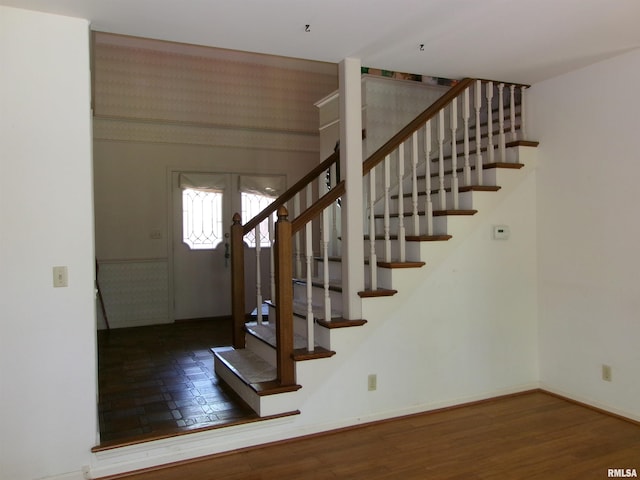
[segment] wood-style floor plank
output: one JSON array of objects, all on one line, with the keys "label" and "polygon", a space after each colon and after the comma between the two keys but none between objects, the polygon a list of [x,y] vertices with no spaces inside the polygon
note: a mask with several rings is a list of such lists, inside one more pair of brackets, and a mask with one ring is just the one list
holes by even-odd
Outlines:
[{"label": "wood-style floor plank", "polygon": [[339,431],[211,457],[183,464],[140,473],[118,476],[130,480],[162,480],[185,479],[211,480],[270,479],[286,480],[311,479],[365,479],[369,480],[406,479],[481,479],[485,480],[524,479],[605,479],[609,468],[634,468],[640,473],[640,425],[607,415],[542,392],[532,392],[448,410],[411,416]]}]

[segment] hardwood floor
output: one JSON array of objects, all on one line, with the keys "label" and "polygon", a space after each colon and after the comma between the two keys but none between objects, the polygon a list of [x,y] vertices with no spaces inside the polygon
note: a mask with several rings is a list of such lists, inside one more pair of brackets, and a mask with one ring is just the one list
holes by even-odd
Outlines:
[{"label": "hardwood floor", "polygon": [[608,479],[608,469],[634,469],[640,473],[640,426],[575,404],[542,392],[533,392],[453,409],[402,418],[220,455],[142,473],[117,476],[129,480],[159,480],[182,479],[215,480],[262,479],[395,479],[573,479]]}]

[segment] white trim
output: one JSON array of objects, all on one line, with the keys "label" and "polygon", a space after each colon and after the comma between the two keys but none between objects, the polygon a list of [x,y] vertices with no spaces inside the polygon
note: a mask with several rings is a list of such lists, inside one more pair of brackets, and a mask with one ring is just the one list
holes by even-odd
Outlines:
[{"label": "white trim", "polygon": [[307,425],[300,425],[301,415],[268,420],[185,435],[117,448],[94,453],[92,466],[90,470],[91,478],[95,478],[123,473],[182,461],[254,446],[325,432],[413,414],[425,413],[436,410],[518,393],[539,389],[538,382],[525,384],[440,402],[426,403],[396,410],[380,412],[372,415],[353,417],[337,421]]},{"label": "white trim", "polygon": [[581,403],[595,408],[618,416],[623,417],[636,422],[640,422],[640,415],[635,414],[625,410],[620,409],[611,405],[604,403],[595,400],[570,393],[563,390],[552,387],[541,382],[539,388],[552,394],[567,398],[566,399]]}]

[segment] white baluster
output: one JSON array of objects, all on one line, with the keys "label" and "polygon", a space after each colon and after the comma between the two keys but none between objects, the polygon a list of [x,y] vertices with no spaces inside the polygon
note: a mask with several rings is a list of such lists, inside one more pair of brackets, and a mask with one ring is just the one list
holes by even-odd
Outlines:
[{"label": "white baluster", "polygon": [[475,86],[474,102],[475,112],[475,122],[476,144],[476,167],[477,185],[483,185],[483,167],[481,141],[481,118],[482,96],[482,82],[477,79]]},{"label": "white baluster", "polygon": [[313,259],[312,242],[312,222],[308,222],[305,227],[305,246],[306,268],[306,287],[307,301],[306,305],[307,317],[307,347],[309,351],[314,351],[314,323],[313,306],[312,263]]},{"label": "white baluster", "polygon": [[384,217],[383,222],[385,253],[385,262],[391,262],[391,253],[390,230],[389,205],[390,195],[390,159],[388,154],[384,161]]},{"label": "white baluster", "polygon": [[[301,250],[301,234],[297,233],[295,236],[294,248],[295,270],[295,274],[296,278],[302,278],[302,258],[303,254]],[[297,193],[294,197],[294,218],[298,217],[301,211],[300,206],[300,193]]]},{"label": "white baluster", "polygon": [[312,183],[309,183],[307,187],[305,188],[306,192],[306,200],[305,209],[310,207],[312,205],[313,201],[313,192]]},{"label": "white baluster", "polygon": [[369,248],[370,252],[369,255],[371,290],[377,290],[377,258],[375,244],[375,238],[376,234],[375,225],[375,211],[374,211],[376,178],[375,180],[375,167],[369,171],[369,210],[370,214],[369,219]]},{"label": "white baluster", "polygon": [[470,164],[469,141],[469,119],[470,115],[469,92],[469,88],[466,88],[463,94],[463,104],[462,111],[463,117],[464,139],[464,182],[466,186],[471,185],[471,171]]},{"label": "white baluster", "polygon": [[[331,233],[330,240],[331,250],[332,256],[339,256],[339,243],[338,236],[339,238],[338,227],[338,215],[339,211],[338,207],[337,202],[333,202],[331,209]],[[331,188],[335,188],[337,172],[336,163],[334,163],[330,168],[331,175],[330,176]]]},{"label": "white baluster", "polygon": [[329,210],[325,209],[322,213],[321,223],[322,225],[322,247],[323,262],[324,294],[324,317],[325,321],[331,321],[331,301],[329,287],[329,241],[330,237],[329,232]]},{"label": "white baluster", "polygon": [[263,301],[261,287],[261,264],[260,260],[261,248],[260,225],[256,226],[254,231],[255,235],[255,244],[256,266],[256,294],[257,316],[257,323],[262,324],[263,320],[262,309],[262,305]]},{"label": "white baluster", "polygon": [[492,109],[493,89],[493,82],[487,82],[485,89],[486,89],[487,109],[487,126],[488,140],[487,144],[488,160],[489,163],[494,163],[494,155],[493,132],[493,113]]},{"label": "white baluster", "polygon": [[525,91],[527,87],[523,86],[521,88],[520,112],[520,136],[523,140],[527,138],[526,123],[525,99]]},{"label": "white baluster", "polygon": [[398,195],[399,199],[398,204],[398,241],[400,252],[400,262],[405,262],[405,237],[404,214],[404,197],[403,180],[405,169],[404,142],[399,145],[398,154]]},{"label": "white baluster", "polygon": [[425,164],[425,179],[426,177],[425,194],[426,197],[425,202],[426,228],[426,235],[433,235],[433,205],[431,195],[432,195],[431,186],[431,161],[430,157],[432,145],[431,144],[431,120],[428,120],[425,125],[425,142],[424,146]]},{"label": "white baluster", "polygon": [[457,131],[457,119],[458,115],[457,108],[457,98],[454,98],[451,103],[450,110],[450,125],[452,138],[451,139],[451,154],[452,174],[451,187],[453,203],[453,209],[459,209],[459,185],[457,173],[457,143],[456,139]]},{"label": "white baluster", "polygon": [[511,141],[517,141],[516,124],[516,111],[515,94],[515,90],[516,86],[512,83],[510,86],[510,135]]},{"label": "white baluster", "polygon": [[417,179],[418,157],[418,133],[416,130],[412,136],[412,199],[413,231],[416,236],[420,235],[420,230],[418,210],[418,192]]},{"label": "white baluster", "polygon": [[438,128],[438,136],[439,172],[438,171],[439,178],[439,199],[440,203],[439,207],[442,211],[447,209],[446,201],[445,179],[444,162],[444,139],[445,135],[444,118],[444,109],[439,111]]},{"label": "white baluster", "polygon": [[503,92],[505,84],[503,83],[498,84],[498,89],[499,111],[498,115],[499,127],[499,144],[500,162],[505,163],[506,161],[506,142],[504,126],[504,94]]}]

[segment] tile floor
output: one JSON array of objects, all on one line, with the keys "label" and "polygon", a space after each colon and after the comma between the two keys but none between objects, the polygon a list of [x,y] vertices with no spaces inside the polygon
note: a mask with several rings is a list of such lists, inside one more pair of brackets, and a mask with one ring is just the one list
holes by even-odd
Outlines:
[{"label": "tile floor", "polygon": [[167,435],[184,433],[191,430],[256,419],[257,415],[241,400],[225,386],[220,383],[213,371],[213,356],[209,348],[231,344],[231,321],[222,319],[178,322],[174,324],[98,331],[98,343],[99,417],[101,437],[101,446],[140,440]]}]

